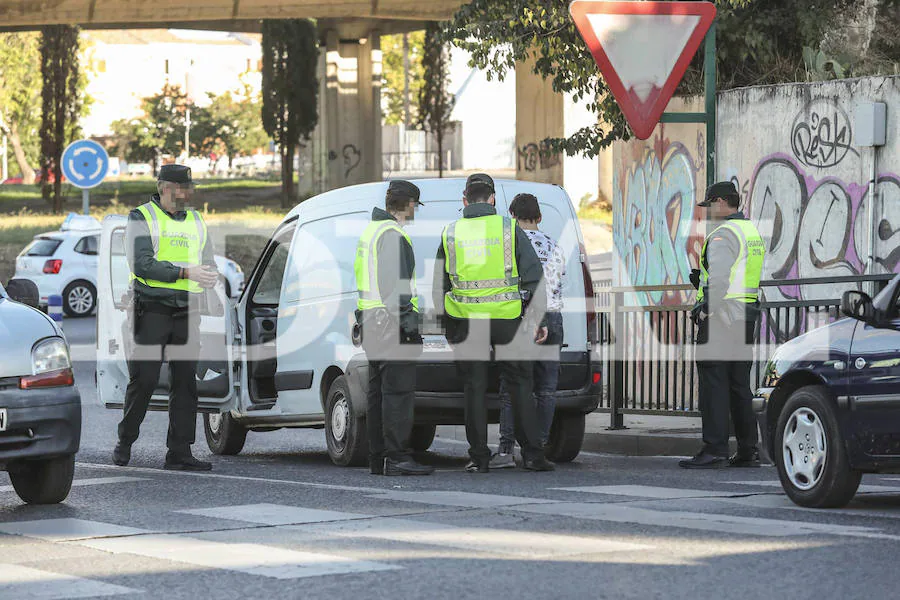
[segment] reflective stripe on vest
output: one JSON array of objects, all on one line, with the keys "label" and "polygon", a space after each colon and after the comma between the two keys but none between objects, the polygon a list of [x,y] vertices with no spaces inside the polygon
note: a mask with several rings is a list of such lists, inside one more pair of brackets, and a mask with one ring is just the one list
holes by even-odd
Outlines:
[{"label": "reflective stripe on vest", "polygon": [[[397,231],[412,247],[411,240],[405,231],[394,220],[385,220],[383,221],[372,221],[366,228],[362,234],[358,244],[354,268],[359,297],[357,305],[359,310],[364,310],[385,307],[378,286],[378,264],[377,247],[380,237],[389,230]],[[410,281],[410,286],[412,298],[411,302],[415,312],[419,311],[419,307],[415,276]]]},{"label": "reflective stripe on vest", "polygon": [[704,287],[708,286],[709,276],[707,268],[708,262],[706,257],[708,242],[719,230],[725,228],[732,232],[738,240],[740,248],[739,256],[732,266],[730,276],[729,285],[725,298],[750,303],[757,302],[759,295],[759,288],[765,257],[765,243],[753,222],[746,219],[732,219],[725,222],[718,227],[706,238],[701,253],[700,269],[701,269],[700,286],[697,297],[698,303],[704,300]]},{"label": "reflective stripe on vest", "polygon": [[[175,220],[154,202],[148,202],[138,207],[148,225],[155,258],[159,261],[165,261],[180,267],[193,267],[202,264],[202,250],[206,242],[207,236],[206,226],[199,214],[192,210],[187,211],[184,221]],[[173,282],[165,282],[139,277],[131,272],[131,279],[136,280],[149,287],[187,291],[193,293],[199,293],[203,291],[198,283],[187,279],[180,279]]]},{"label": "reflective stripe on vest", "polygon": [[444,304],[445,312],[452,317],[468,319],[514,319],[521,316],[522,308],[518,269],[515,259],[515,238],[514,225],[511,219],[498,215],[461,219],[447,226],[441,236],[446,259],[445,269],[450,279],[452,289],[445,294]]}]

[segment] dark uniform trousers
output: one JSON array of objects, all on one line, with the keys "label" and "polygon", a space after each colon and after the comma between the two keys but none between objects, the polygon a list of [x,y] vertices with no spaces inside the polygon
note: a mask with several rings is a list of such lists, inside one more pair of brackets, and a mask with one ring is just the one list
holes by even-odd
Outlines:
[{"label": "dark uniform trousers", "polygon": [[189,315],[187,311],[159,306],[153,311],[138,309],[134,317],[134,346],[128,362],[129,380],[125,398],[124,416],[118,427],[118,434],[121,444],[132,445],[137,439],[158,379],[163,357],[167,357],[169,369],[169,425],[167,439],[167,446],[171,455],[180,457],[190,453],[190,446],[195,440],[197,405],[196,367],[199,353],[199,314]]},{"label": "dark uniform trousers", "polygon": [[[491,347],[504,346],[514,342],[521,343],[516,339],[522,320],[463,320],[446,318],[447,341],[453,346],[458,371],[463,380],[465,404],[465,424],[470,458],[478,464],[488,464],[492,454],[487,443],[487,427],[488,415],[486,399],[491,362],[478,357],[489,353]],[[531,460],[544,456],[540,443],[540,431],[536,406],[533,399],[533,362],[522,360],[495,360],[511,400],[515,438],[521,447],[524,460]]]},{"label": "dark uniform trousers", "polygon": [[409,443],[414,417],[416,370],[416,363],[411,361],[390,361],[370,360],[368,366],[367,412],[366,423],[369,442],[370,459],[376,461],[384,457],[401,462],[411,458]]},{"label": "dark uniform trousers", "polygon": [[752,348],[758,311],[756,305],[747,305],[746,316],[742,321],[728,322],[719,312],[707,318],[698,326],[698,358],[697,362],[699,406],[702,414],[702,431],[704,448],[709,454],[726,457],[729,453],[729,416],[730,416],[740,451],[756,450],[758,443],[757,421],[752,409],[752,395],[750,377],[753,357]]}]

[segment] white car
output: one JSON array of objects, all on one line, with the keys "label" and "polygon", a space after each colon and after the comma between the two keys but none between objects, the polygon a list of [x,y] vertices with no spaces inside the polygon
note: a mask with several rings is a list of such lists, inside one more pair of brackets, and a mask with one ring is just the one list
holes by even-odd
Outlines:
[{"label": "white car", "polygon": [[[63,311],[67,317],[81,317],[91,315],[96,307],[97,293],[96,289],[99,239],[102,228],[100,222],[93,217],[71,213],[58,231],[39,234],[24,248],[17,258],[14,278],[32,280],[38,287],[41,307],[46,307],[50,295],[62,296]],[[238,263],[217,254],[215,260],[229,297],[237,298],[244,288],[244,275]]]}]

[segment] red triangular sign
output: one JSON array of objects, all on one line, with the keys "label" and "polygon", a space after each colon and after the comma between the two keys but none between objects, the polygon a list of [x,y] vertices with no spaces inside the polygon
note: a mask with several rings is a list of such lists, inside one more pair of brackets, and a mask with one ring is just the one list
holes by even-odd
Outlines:
[{"label": "red triangular sign", "polygon": [[570,6],[570,12],[580,34],[587,44],[609,88],[636,136],[641,139],[649,139],[716,16],[716,6],[710,2],[574,0]]}]

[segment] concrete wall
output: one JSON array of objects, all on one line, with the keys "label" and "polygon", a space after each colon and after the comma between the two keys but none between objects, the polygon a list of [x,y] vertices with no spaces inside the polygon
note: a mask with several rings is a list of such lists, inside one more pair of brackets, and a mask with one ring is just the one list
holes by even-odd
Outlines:
[{"label": "concrete wall", "polygon": [[[704,195],[706,176],[706,146],[705,125],[687,124],[659,124],[648,141],[634,140],[614,144],[612,162],[612,194],[614,251],[613,274],[614,285],[656,285],[686,283],[691,269],[696,267],[703,238],[695,226],[699,212],[695,205]],[[688,300],[683,294],[641,293],[633,300],[645,304],[680,304]],[[702,99],[688,100],[674,99],[667,109],[673,112],[703,111]]]},{"label": "concrete wall", "polygon": [[[873,167],[878,173],[874,226],[875,256],[874,272],[900,272],[900,125],[897,110],[900,105],[900,77],[847,80],[817,84],[801,84],[741,89],[720,95],[718,111],[718,176],[736,181],[743,197],[744,207],[768,242],[764,279],[823,278],[864,274],[868,265],[868,213]],[[858,103],[880,101],[888,103],[888,145],[877,149],[859,147],[854,116]],[[766,291],[767,300],[835,298],[855,284],[772,288]]]},{"label": "concrete wall", "polygon": [[542,141],[549,137],[561,137],[565,134],[564,113],[564,96],[553,91],[551,82],[532,72],[533,62],[518,64],[516,70],[516,150],[517,158],[516,175],[519,180],[547,183],[564,184],[562,157],[549,151]]}]

